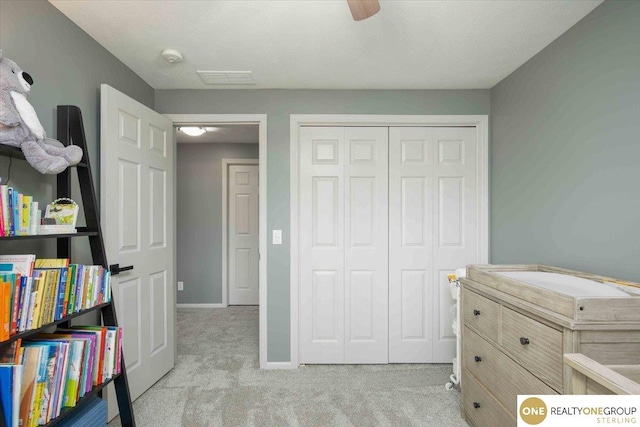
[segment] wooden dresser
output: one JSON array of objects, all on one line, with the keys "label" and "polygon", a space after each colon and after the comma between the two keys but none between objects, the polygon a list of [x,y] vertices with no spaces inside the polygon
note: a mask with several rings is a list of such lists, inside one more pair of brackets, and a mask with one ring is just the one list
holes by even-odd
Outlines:
[{"label": "wooden dresser", "polygon": [[[640,289],[609,278],[552,267],[536,265],[492,265],[488,266],[468,266],[466,278],[461,279],[462,357],[462,412],[468,422],[476,427],[516,425],[517,394],[572,394],[571,368],[563,364],[563,353],[581,353],[605,365],[627,365],[640,364]],[[588,393],[607,394],[606,390],[593,387]]]}]

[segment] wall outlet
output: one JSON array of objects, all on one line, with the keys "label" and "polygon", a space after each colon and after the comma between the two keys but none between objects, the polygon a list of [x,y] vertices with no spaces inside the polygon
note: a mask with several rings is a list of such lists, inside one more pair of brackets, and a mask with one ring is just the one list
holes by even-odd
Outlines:
[{"label": "wall outlet", "polygon": [[184,282],[180,281],[177,283],[178,289],[178,291],[183,291],[184,289]]},{"label": "wall outlet", "polygon": [[275,245],[281,245],[282,243],[282,230],[273,230],[272,244]]}]

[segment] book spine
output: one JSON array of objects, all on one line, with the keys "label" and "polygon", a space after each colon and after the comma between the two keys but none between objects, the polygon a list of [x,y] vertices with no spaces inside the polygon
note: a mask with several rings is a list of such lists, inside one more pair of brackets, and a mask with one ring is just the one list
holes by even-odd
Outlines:
[{"label": "book spine", "polygon": [[13,427],[19,427],[19,421],[20,399],[20,392],[22,387],[22,383],[24,367],[22,364],[15,363],[14,368],[14,372],[13,395]]},{"label": "book spine", "polygon": [[31,203],[30,211],[31,215],[30,214],[29,230],[29,234],[32,235],[37,235],[38,231],[37,229],[39,224],[39,214],[38,216],[39,208],[39,204],[36,200]]},{"label": "book spine", "polygon": [[37,297],[36,301],[34,305],[32,329],[37,329],[42,323],[40,319],[42,314],[44,301],[45,287],[45,278],[43,274],[42,274],[37,277]]},{"label": "book spine", "polygon": [[117,356],[116,373],[119,374],[121,373],[122,355],[122,345],[123,333],[123,329],[122,327],[118,327],[118,341]]},{"label": "book spine", "polygon": [[17,236],[20,234],[19,231],[20,224],[19,215],[21,209],[19,204],[20,194],[17,190],[14,189],[13,194],[13,235]]},{"label": "book spine", "polygon": [[7,196],[8,192],[8,186],[3,184],[4,185],[0,185],[0,202],[3,210],[2,227],[3,232],[2,236],[10,236],[8,225],[9,221],[8,214],[8,200]]},{"label": "book spine", "polygon": [[67,269],[67,278],[65,283],[64,294],[62,309],[62,317],[67,316],[70,297],[70,290],[72,282],[73,270],[70,265]]},{"label": "book spine", "polygon": [[26,330],[29,317],[29,311],[31,306],[32,286],[33,281],[32,277],[25,277],[26,281],[24,294],[24,299],[20,321],[20,326],[19,331],[22,332]]},{"label": "book spine", "polygon": [[[30,298],[29,305],[29,309],[27,317],[27,322],[25,330],[31,330],[33,327],[34,314],[36,309],[36,303],[38,296],[38,291],[32,291]],[[37,289],[37,280],[32,280],[32,289]]]},{"label": "book spine", "polygon": [[62,268],[59,270],[58,293],[56,311],[54,320],[60,320],[63,316],[63,311],[65,295],[66,287],[67,286],[68,270],[67,268]]},{"label": "book spine", "polygon": [[42,303],[40,306],[40,311],[41,309],[39,320],[38,327],[44,324],[48,323],[51,301],[52,297],[50,292],[52,272],[47,270],[42,270],[42,288],[43,292],[42,297]]},{"label": "book spine", "polygon": [[43,347],[39,365],[38,366],[38,371],[36,389],[29,426],[36,427],[40,418],[42,407],[42,402],[44,398],[44,392],[47,374],[47,368],[49,357],[49,351],[48,347]]},{"label": "book spine", "polygon": [[93,293],[93,289],[95,277],[95,270],[94,266],[89,266],[89,272],[87,282],[86,291],[84,299],[84,308],[90,308],[92,305]]},{"label": "book spine", "polygon": [[0,305],[1,303],[0,312],[0,341],[4,341],[9,338],[10,326],[10,284],[7,282],[0,282]]},{"label": "book spine", "polygon": [[21,278],[19,274],[14,276],[12,283],[12,306],[11,325],[10,334],[13,335],[17,333],[17,325],[18,315],[20,296],[20,290]]},{"label": "book spine", "polygon": [[6,237],[5,230],[5,223],[4,219],[6,214],[6,208],[4,202],[4,197],[2,197],[2,192],[5,190],[1,189],[0,190],[0,236],[4,237],[5,235]]},{"label": "book spine", "polygon": [[22,205],[21,217],[21,233],[24,235],[28,235],[30,231],[31,216],[31,212],[32,196],[26,195],[22,196],[22,200],[21,207]]},{"label": "book spine", "polygon": [[17,196],[17,204],[15,205],[16,211],[16,235],[22,235],[23,233],[22,225],[23,221],[23,199],[24,197],[22,193],[18,193]]},{"label": "book spine", "polygon": [[9,236],[13,236],[15,235],[14,231],[13,208],[13,189],[12,187],[8,187],[8,206],[9,228]]},{"label": "book spine", "polygon": [[72,271],[72,282],[70,288],[69,301],[67,311],[68,315],[75,313],[75,305],[77,289],[77,276],[79,272],[79,266],[75,264],[71,265]]},{"label": "book spine", "polygon": [[63,356],[61,362],[62,371],[57,385],[58,389],[57,398],[56,404],[54,412],[54,417],[58,417],[60,413],[63,406],[65,391],[65,387],[67,375],[69,367],[68,366],[71,343],[67,342],[63,349]]},{"label": "book spine", "polygon": [[16,330],[17,328],[17,332],[23,331],[23,326],[24,320],[26,316],[25,304],[28,304],[27,294],[27,288],[28,278],[23,276],[20,279],[20,295],[18,312]]}]

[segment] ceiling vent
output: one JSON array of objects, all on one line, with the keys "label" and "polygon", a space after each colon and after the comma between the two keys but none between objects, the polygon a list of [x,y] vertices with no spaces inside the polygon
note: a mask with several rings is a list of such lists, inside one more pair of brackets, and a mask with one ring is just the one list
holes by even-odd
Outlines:
[{"label": "ceiling vent", "polygon": [[210,85],[254,85],[256,84],[250,71],[197,71],[197,73],[204,83]]}]

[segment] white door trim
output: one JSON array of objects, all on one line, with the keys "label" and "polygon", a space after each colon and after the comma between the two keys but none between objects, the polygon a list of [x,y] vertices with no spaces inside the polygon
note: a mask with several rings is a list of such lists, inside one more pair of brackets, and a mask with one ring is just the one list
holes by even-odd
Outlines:
[{"label": "white door trim", "polygon": [[297,368],[299,364],[298,324],[299,320],[298,300],[299,296],[299,264],[298,219],[299,203],[298,197],[299,185],[299,131],[302,126],[471,126],[476,127],[478,146],[477,160],[478,182],[478,203],[480,215],[477,219],[478,231],[478,243],[477,256],[480,263],[488,263],[489,243],[489,214],[488,191],[489,158],[488,145],[488,115],[335,115],[291,114],[290,119],[290,234],[291,238],[290,249],[290,364],[289,368]]},{"label": "white door trim", "polygon": [[267,120],[267,114],[165,114],[175,125],[184,124],[218,123],[249,124],[257,124],[259,128],[259,177],[261,188],[259,194],[259,250],[260,254],[259,269],[259,352],[260,368],[265,369],[269,368],[267,361],[267,237]]},{"label": "white door trim", "polygon": [[222,307],[228,307],[228,252],[228,173],[230,165],[248,165],[259,164],[259,159],[222,159],[222,184],[223,188],[222,195],[222,229],[223,233],[222,242]]}]

